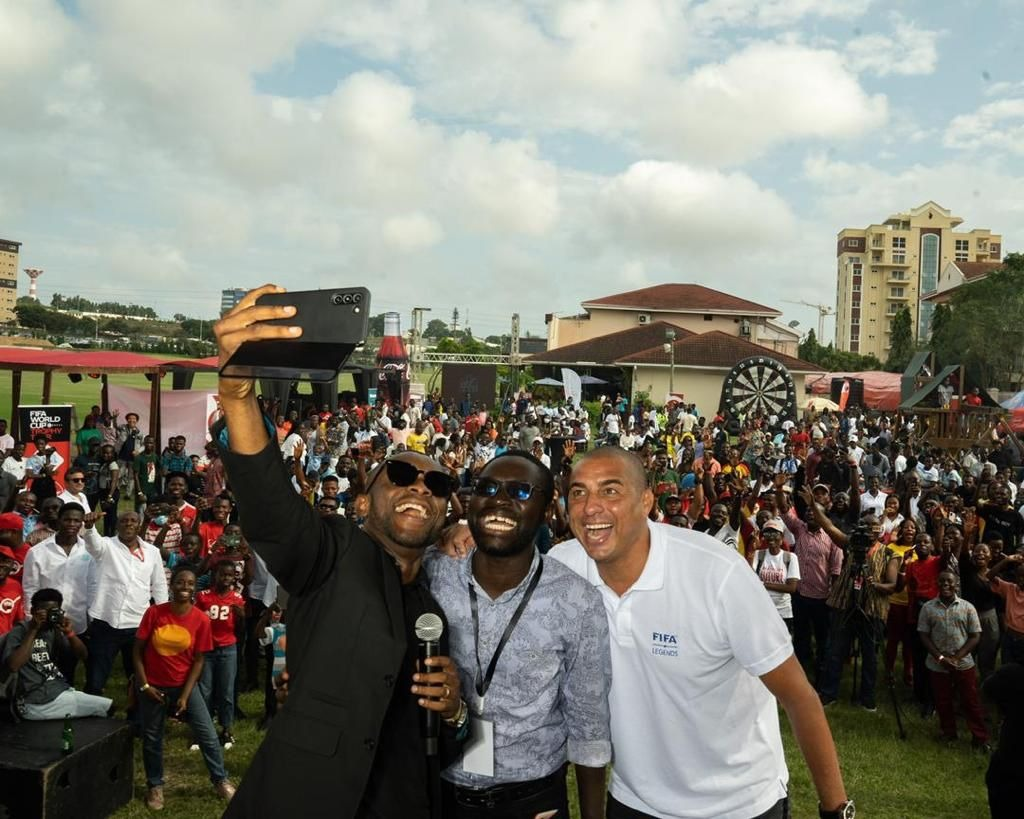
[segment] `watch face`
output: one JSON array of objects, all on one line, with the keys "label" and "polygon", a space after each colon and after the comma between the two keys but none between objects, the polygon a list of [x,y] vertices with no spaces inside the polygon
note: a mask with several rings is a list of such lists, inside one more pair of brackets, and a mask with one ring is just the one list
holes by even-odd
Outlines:
[{"label": "watch face", "polygon": [[840,815],[841,819],[855,819],[855,807],[853,801],[847,801],[840,811]]}]

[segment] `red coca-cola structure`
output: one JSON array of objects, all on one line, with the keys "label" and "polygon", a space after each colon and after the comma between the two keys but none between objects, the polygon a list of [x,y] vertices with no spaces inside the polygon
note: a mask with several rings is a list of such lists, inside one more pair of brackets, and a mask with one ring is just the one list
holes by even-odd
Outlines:
[{"label": "red coca-cola structure", "polygon": [[400,314],[396,312],[386,312],[384,319],[384,336],[377,357],[377,398],[402,406],[408,401],[410,380],[408,355],[401,335],[400,324]]}]

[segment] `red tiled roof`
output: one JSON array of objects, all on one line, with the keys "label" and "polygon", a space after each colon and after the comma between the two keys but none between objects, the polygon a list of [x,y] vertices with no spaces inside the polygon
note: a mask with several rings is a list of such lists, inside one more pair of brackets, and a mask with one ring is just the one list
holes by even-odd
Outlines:
[{"label": "red tiled roof", "polygon": [[[821,372],[821,366],[779,353],[736,336],[732,336],[720,331],[712,331],[678,340],[674,345],[674,361],[677,366],[692,366],[730,368],[748,357],[757,356],[772,358],[791,370],[803,372]],[[619,358],[615,363],[628,365],[637,364],[669,365],[670,357],[660,344],[646,350]]]},{"label": "red tiled roof", "polygon": [[959,261],[954,263],[961,272],[967,281],[983,277],[1002,267],[1002,261],[994,261],[970,262]]},{"label": "red tiled roof", "polygon": [[676,311],[704,313],[724,312],[751,315],[767,315],[775,317],[783,315],[780,311],[697,284],[669,283],[649,287],[583,302],[582,307],[618,307],[656,311]]},{"label": "red tiled roof", "polygon": [[597,337],[584,341],[541,352],[525,357],[523,361],[542,363],[568,363],[591,362],[603,365],[610,365],[622,356],[631,354],[665,342],[665,330],[670,329],[675,330],[677,339],[694,335],[691,331],[666,321],[657,321],[651,323]]}]

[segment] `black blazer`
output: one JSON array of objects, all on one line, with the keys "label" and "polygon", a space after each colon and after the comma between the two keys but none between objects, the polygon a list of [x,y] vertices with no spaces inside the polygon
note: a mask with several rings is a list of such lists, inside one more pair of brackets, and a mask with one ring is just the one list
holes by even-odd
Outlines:
[{"label": "black blazer", "polygon": [[323,519],[294,491],[277,445],[273,441],[260,453],[249,457],[223,451],[223,460],[238,506],[245,537],[289,595],[287,663],[290,678],[288,703],[278,712],[224,816],[229,817],[271,817],[313,815],[354,816],[362,798],[372,766],[381,726],[396,685],[408,686],[412,681],[397,679],[406,647],[401,585],[391,557],[358,528],[341,516]]}]

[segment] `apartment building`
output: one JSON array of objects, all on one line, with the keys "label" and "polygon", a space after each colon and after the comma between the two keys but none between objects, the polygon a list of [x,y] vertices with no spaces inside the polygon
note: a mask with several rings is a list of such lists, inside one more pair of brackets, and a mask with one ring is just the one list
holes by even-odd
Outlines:
[{"label": "apartment building", "polygon": [[920,340],[928,339],[934,302],[925,298],[938,289],[940,272],[951,262],[969,263],[999,261],[1002,255],[1002,237],[988,229],[955,230],[965,221],[932,200],[906,212],[892,215],[880,223],[861,228],[844,228],[838,233],[837,254],[836,348],[841,350],[874,355],[884,361],[888,354],[893,318],[904,306],[909,308],[916,337]]},{"label": "apartment building", "polygon": [[17,280],[19,268],[19,250],[22,243],[10,240],[0,239],[0,322],[14,321],[15,316],[14,309],[17,297]]}]

